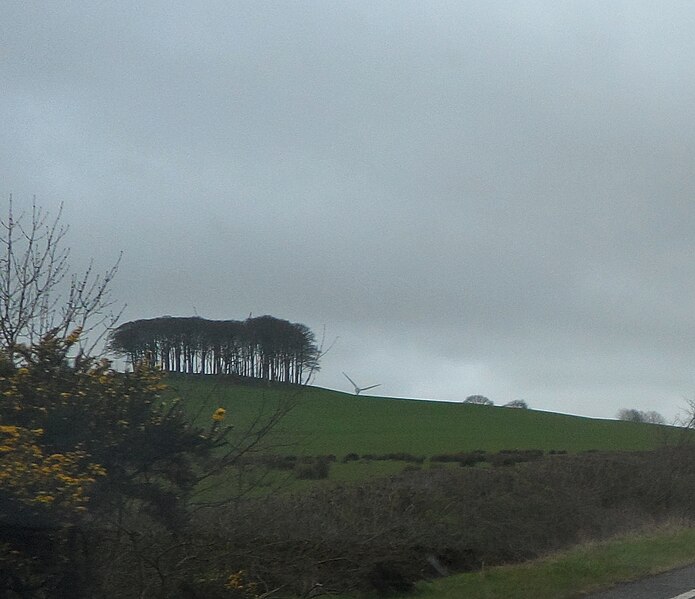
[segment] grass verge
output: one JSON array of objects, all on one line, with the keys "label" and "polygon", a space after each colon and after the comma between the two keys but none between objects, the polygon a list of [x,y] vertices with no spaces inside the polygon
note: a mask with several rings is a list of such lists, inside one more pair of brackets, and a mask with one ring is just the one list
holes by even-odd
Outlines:
[{"label": "grass verge", "polygon": [[[430,582],[418,583],[416,594],[407,597],[421,599],[526,599],[568,599],[580,597],[585,593],[608,588],[616,584],[663,572],[695,562],[695,528],[677,528],[672,526],[644,534],[625,537],[599,543],[592,543],[523,564],[497,567],[481,571],[456,575]],[[345,596],[337,599],[350,599]]]}]

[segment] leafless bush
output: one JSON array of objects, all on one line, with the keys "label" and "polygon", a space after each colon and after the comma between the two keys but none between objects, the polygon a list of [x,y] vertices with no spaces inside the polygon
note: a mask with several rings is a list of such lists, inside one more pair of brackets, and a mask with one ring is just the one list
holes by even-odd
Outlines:
[{"label": "leafless bush", "polygon": [[503,468],[446,468],[408,471],[391,478],[351,485],[315,488],[307,492],[278,494],[194,512],[187,527],[174,533],[143,520],[141,527],[130,521],[125,535],[111,530],[94,552],[94,568],[102,573],[112,596],[127,599],[144,596],[177,599],[198,596],[213,596],[224,577],[241,570],[245,580],[254,582],[257,594],[275,597],[304,596],[321,588],[323,592],[369,590],[384,593],[407,590],[418,579],[532,558],[587,539],[599,539],[644,525],[675,518],[695,518],[695,447],[687,445],[664,448],[654,452],[595,453],[556,456]]},{"label": "leafless bush", "polygon": [[695,452],[685,447],[647,453],[598,453],[548,458],[503,469],[448,469],[409,471],[388,479],[351,486],[316,489],[304,494],[278,496],[237,505],[234,510],[208,512],[196,523],[211,545],[224,548],[217,559],[237,564],[269,588],[281,587],[300,593],[319,583],[325,588],[340,591],[373,589],[383,592],[405,588],[416,580],[438,575],[433,562],[450,571],[470,570],[481,566],[529,559],[585,539],[602,538],[658,519],[695,516],[691,500],[695,482],[695,466]]}]

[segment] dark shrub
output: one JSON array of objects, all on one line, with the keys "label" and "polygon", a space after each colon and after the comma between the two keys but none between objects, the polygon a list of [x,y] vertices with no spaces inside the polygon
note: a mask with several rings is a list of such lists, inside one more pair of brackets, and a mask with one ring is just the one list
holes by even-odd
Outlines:
[{"label": "dark shrub", "polygon": [[372,459],[376,460],[389,461],[401,461],[415,463],[420,463],[424,462],[425,457],[421,456],[415,456],[411,454],[407,453],[399,452],[401,453],[390,453],[373,456]]},{"label": "dark shrub", "polygon": [[342,462],[342,463],[346,463],[352,461],[357,461],[361,458],[360,457],[357,453],[349,453],[343,457]]},{"label": "dark shrub", "polygon": [[393,562],[377,562],[368,575],[368,580],[371,586],[381,595],[400,594],[409,592],[413,589],[412,571],[409,572],[407,566]]},{"label": "dark shrub", "polygon": [[422,469],[421,465],[417,464],[418,465],[414,464],[410,463],[412,464],[408,464],[403,468],[402,472],[406,473],[409,472],[418,471]]},{"label": "dark shrub", "polygon": [[296,465],[297,461],[297,457],[293,455],[289,455],[287,456],[283,456],[283,459],[279,460],[276,465],[276,468],[282,470],[292,470]]},{"label": "dark shrub", "polygon": [[504,449],[497,454],[491,455],[489,461],[494,466],[508,466],[520,463],[538,460],[543,457],[543,451],[538,449],[520,450],[516,450]]},{"label": "dark shrub", "polygon": [[483,462],[488,460],[486,452],[480,450],[476,450],[472,452],[461,452],[454,454],[441,454],[435,455],[430,458],[431,462],[457,462],[462,466],[472,466],[478,463]]},{"label": "dark shrub", "polygon": [[505,466],[511,466],[517,463],[517,458],[512,454],[504,453],[500,453],[491,455],[489,461],[492,465],[496,467]]},{"label": "dark shrub", "polygon": [[459,461],[457,457],[461,454],[438,454],[431,456],[430,461],[433,462],[443,462],[441,463],[450,462],[455,462]]},{"label": "dark shrub", "polygon": [[473,466],[479,463],[487,461],[488,459],[487,455],[484,453],[471,452],[473,453],[460,453],[458,461],[460,466],[465,467]]},{"label": "dark shrub", "polygon": [[[695,448],[668,448],[659,452],[568,455],[561,458],[519,463],[513,468],[446,468],[417,470],[411,467],[397,476],[350,485],[315,488],[306,492],[243,500],[227,511],[209,512],[207,522],[201,513],[190,523],[200,550],[188,549],[183,555],[204,555],[205,568],[222,570],[234,562],[236,568],[251,572],[271,588],[282,587],[302,596],[318,582],[338,592],[377,591],[385,593],[407,588],[418,577],[433,576],[432,559],[452,573],[537,557],[586,539],[599,539],[675,516],[695,517],[692,498],[695,487]],[[537,456],[540,452],[508,452],[498,459]],[[219,546],[217,555],[207,548]]]},{"label": "dark shrub", "polygon": [[243,456],[237,460],[237,463],[242,466],[261,466],[267,468],[281,470],[292,470],[295,466],[298,459],[296,455],[262,454],[257,455],[249,455]]},{"label": "dark shrub", "polygon": [[282,470],[293,470],[297,461],[297,456],[291,455],[284,456],[280,455],[271,455],[263,457],[267,458],[263,461],[263,465],[273,469]]},{"label": "dark shrub", "polygon": [[314,480],[327,479],[329,475],[331,462],[324,457],[320,457],[310,462],[303,461],[295,467],[295,478],[306,480]]}]

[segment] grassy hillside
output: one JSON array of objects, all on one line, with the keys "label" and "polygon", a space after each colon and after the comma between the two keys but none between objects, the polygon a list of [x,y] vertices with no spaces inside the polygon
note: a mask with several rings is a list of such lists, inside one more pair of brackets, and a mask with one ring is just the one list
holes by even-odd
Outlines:
[{"label": "grassy hillside", "polygon": [[297,388],[281,386],[272,387],[241,385],[224,378],[194,375],[176,375],[167,379],[174,393],[182,399],[192,417],[205,426],[215,408],[223,407],[227,410],[227,422],[239,430],[259,414],[268,413],[282,400],[297,403],[283,420],[273,440],[287,445],[286,453],[313,454],[331,454],[404,452],[427,456],[434,454],[479,449],[491,451],[528,448],[564,450],[572,452],[587,450],[636,450],[653,448],[678,435],[681,431],[668,427],[588,418],[536,411],[440,402],[361,397],[315,387]]}]

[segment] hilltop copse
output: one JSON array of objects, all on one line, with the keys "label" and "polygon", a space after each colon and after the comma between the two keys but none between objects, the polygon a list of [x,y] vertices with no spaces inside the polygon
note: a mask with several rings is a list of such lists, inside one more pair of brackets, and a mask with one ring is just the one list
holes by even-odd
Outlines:
[{"label": "hilltop copse", "polygon": [[318,369],[319,350],[313,332],[304,325],[266,315],[241,321],[233,320],[210,320],[199,317],[177,317],[167,316],[126,322],[114,330],[110,339],[110,347],[114,352],[126,356],[131,365],[144,361],[157,365],[167,372],[232,375],[298,384],[303,382],[305,375]]}]

